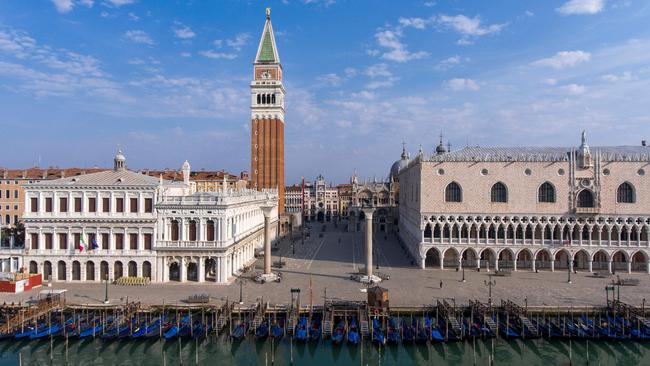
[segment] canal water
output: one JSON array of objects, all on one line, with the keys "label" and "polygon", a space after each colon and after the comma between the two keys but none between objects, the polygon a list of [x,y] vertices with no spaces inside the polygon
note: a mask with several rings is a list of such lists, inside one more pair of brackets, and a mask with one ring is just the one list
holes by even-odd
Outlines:
[{"label": "canal water", "polygon": [[181,365],[196,365],[219,365],[291,365],[307,365],[311,366],[330,365],[487,365],[492,357],[495,365],[525,365],[650,365],[650,343],[624,342],[566,342],[541,340],[507,341],[502,339],[469,341],[449,344],[384,346],[380,347],[368,343],[362,346],[341,345],[336,347],[329,341],[303,344],[291,343],[286,339],[273,343],[269,340],[260,343],[251,337],[241,342],[233,342],[227,337],[213,337],[200,342],[186,340],[182,342],[153,340],[143,341],[124,340],[118,341],[86,340],[70,340],[66,346],[65,340],[55,339],[51,344],[49,340],[33,341],[1,341],[0,346],[0,365],[18,365],[21,357],[23,365],[139,365]]}]

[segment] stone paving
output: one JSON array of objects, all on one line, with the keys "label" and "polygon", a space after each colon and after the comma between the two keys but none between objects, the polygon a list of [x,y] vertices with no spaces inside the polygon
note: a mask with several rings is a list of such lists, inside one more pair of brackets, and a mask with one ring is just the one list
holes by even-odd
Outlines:
[{"label": "stone paving", "polygon": [[[282,272],[283,278],[281,283],[258,284],[251,280],[252,274],[244,276],[242,282],[243,301],[249,303],[261,298],[272,303],[289,303],[291,288],[301,288],[301,304],[322,304],[324,297],[351,300],[365,300],[365,286],[350,280],[350,275],[363,268],[364,239],[362,233],[348,233],[343,230],[344,224],[327,223],[325,232],[321,232],[323,224],[312,223],[310,236],[303,245],[298,237],[293,246],[287,238],[273,252],[273,263],[277,264],[281,257],[285,265],[282,269],[273,268]],[[389,275],[391,279],[380,284],[389,290],[391,306],[417,306],[431,304],[437,298],[454,298],[458,304],[466,303],[470,299],[488,300],[488,289],[484,282],[489,280],[489,273],[465,270],[466,283],[461,282],[462,273],[454,269],[448,270],[430,269],[422,270],[412,265],[410,260],[397,242],[396,235],[379,233],[375,237],[375,245],[377,249],[379,269],[374,271]],[[567,284],[567,271],[533,273],[522,269],[508,277],[493,277],[497,284],[492,288],[493,301],[497,303],[502,299],[510,299],[522,305],[526,299],[529,305],[562,306],[599,306],[605,304],[605,287],[616,277],[596,278],[586,273],[571,274],[572,284]],[[154,284],[143,287],[128,287],[109,285],[109,296],[111,303],[119,303],[127,300],[153,304],[175,304],[194,294],[208,294],[218,302],[227,299],[239,301],[240,283],[234,280],[230,285],[187,283]],[[67,289],[66,301],[79,304],[103,304],[105,289],[105,284],[65,283],[54,283],[53,289]],[[621,274],[622,278],[639,278],[640,284],[634,287],[620,287],[620,300],[640,306],[646,296],[650,301],[650,276],[646,274]],[[0,294],[0,302],[18,302],[37,296],[39,289],[16,295]],[[256,271],[262,271],[263,261],[261,257],[256,264]]]}]

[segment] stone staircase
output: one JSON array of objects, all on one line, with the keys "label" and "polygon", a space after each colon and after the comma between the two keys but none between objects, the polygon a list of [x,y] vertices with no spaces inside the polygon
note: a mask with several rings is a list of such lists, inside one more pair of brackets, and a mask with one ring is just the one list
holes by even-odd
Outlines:
[{"label": "stone staircase", "polygon": [[519,319],[520,319],[521,324],[531,333],[533,337],[538,337],[540,336],[537,329],[532,323],[526,316],[520,315]]}]

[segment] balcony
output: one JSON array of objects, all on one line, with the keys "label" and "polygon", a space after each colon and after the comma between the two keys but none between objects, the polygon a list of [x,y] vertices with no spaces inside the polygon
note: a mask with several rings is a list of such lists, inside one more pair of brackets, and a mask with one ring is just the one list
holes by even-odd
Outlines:
[{"label": "balcony", "polygon": [[596,207],[576,207],[575,210],[575,214],[583,214],[592,215],[599,214],[600,212],[600,208]]},{"label": "balcony", "polygon": [[159,240],[155,242],[154,250],[184,249],[194,249],[198,250],[205,249],[211,249],[222,248],[222,242],[216,241],[169,241]]}]

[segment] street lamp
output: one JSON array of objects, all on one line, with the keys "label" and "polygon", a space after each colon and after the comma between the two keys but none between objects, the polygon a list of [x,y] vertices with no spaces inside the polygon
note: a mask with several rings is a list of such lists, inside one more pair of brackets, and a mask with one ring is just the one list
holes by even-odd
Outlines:
[{"label": "street lamp", "polygon": [[465,275],[465,267],[463,266],[461,267],[462,273],[462,277],[461,282],[465,283],[466,282]]},{"label": "street lamp", "polygon": [[240,289],[239,304],[242,305],[243,303],[243,282],[241,278],[238,278],[238,281],[240,285]]},{"label": "street lamp", "polygon": [[495,286],[496,286],[496,281],[492,279],[492,275],[489,275],[489,280],[484,280],[484,284],[489,288],[489,292],[488,297],[489,306],[492,306],[492,287]]},{"label": "street lamp", "polygon": [[105,281],[105,295],[104,304],[108,304],[109,303],[108,294],[108,285],[109,281],[108,274]]},{"label": "street lamp", "polygon": [[572,283],[571,276],[570,260],[571,259],[567,258],[567,265],[568,275],[568,279],[567,283],[570,284]]}]

